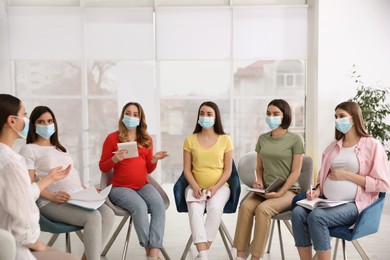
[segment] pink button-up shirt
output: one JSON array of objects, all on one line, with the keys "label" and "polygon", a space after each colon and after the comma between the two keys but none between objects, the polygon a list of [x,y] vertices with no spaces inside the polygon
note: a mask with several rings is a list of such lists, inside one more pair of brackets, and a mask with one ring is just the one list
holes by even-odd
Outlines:
[{"label": "pink button-up shirt", "polygon": [[[355,202],[359,213],[368,206],[378,199],[379,192],[385,192],[389,189],[388,168],[387,170],[388,159],[381,143],[377,140],[371,137],[361,137],[355,149],[356,154],[359,162],[359,174],[366,177],[365,187],[358,186],[357,195],[356,193]],[[323,186],[328,175],[332,164],[337,155],[339,154],[343,143],[343,138],[333,142],[324,150],[322,158],[322,165],[318,175],[317,182],[320,186],[322,192]]]}]

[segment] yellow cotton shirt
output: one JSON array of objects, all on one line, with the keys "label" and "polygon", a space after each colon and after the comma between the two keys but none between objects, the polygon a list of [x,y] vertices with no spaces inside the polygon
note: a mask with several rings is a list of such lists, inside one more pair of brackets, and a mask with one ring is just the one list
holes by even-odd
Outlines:
[{"label": "yellow cotton shirt", "polygon": [[192,134],[185,139],[183,147],[184,150],[191,153],[192,157],[192,172],[196,181],[200,187],[206,189],[216,184],[222,175],[224,167],[224,154],[233,150],[233,144],[230,136],[226,135],[219,135],[216,143],[212,147],[207,148],[198,143],[197,134]]}]

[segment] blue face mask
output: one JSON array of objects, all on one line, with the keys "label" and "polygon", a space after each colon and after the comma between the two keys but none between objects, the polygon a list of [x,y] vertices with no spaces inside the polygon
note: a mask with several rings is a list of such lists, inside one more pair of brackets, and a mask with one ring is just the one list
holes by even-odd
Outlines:
[{"label": "blue face mask", "polygon": [[124,116],[122,120],[122,121],[125,125],[128,130],[130,130],[136,128],[138,125],[139,127],[140,119],[138,118],[132,117],[125,115]]},{"label": "blue face mask", "polygon": [[45,139],[49,139],[55,132],[55,125],[53,124],[49,124],[51,125],[36,125],[36,128],[35,133],[39,135],[40,136]]},{"label": "blue face mask", "polygon": [[27,137],[27,136],[29,129],[29,119],[25,117],[23,117],[13,116],[19,119],[22,119],[24,122],[24,128],[20,131],[17,130],[13,128],[21,138],[26,139]]},{"label": "blue face mask", "polygon": [[214,118],[210,117],[199,117],[198,122],[198,123],[202,128],[207,129],[211,128],[214,125],[215,121],[214,123]]},{"label": "blue face mask", "polygon": [[335,119],[335,123],[336,129],[344,134],[346,134],[351,128],[353,124],[350,123],[349,117],[345,117],[341,118]]},{"label": "blue face mask", "polygon": [[281,117],[279,116],[272,117],[268,116],[266,118],[266,122],[271,129],[273,130],[277,128],[281,125]]}]

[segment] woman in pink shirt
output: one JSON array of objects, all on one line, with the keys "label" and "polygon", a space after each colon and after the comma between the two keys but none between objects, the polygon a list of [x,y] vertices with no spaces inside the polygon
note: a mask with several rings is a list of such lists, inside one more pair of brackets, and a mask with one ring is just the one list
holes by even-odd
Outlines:
[{"label": "woman in pink shirt", "polygon": [[315,189],[306,192],[306,197],[310,200],[320,197],[338,201],[345,200],[350,202],[339,206],[328,208],[318,208],[311,211],[299,206],[295,207],[292,213],[292,223],[295,242],[301,259],[312,259],[312,245],[317,253],[318,259],[331,259],[331,250],[329,228],[337,226],[354,224],[360,212],[372,203],[377,200],[380,192],[387,192],[389,185],[387,163],[387,157],[382,145],[379,141],[368,135],[365,128],[361,110],[358,104],[348,100],[336,106],[335,113],[335,135],[336,141],[332,142],[324,151],[322,161],[322,166],[319,172]]}]

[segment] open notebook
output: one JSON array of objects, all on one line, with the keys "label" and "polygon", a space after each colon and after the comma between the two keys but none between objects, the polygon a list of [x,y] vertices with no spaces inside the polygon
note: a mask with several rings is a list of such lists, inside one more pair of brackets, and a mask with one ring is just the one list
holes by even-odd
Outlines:
[{"label": "open notebook", "polygon": [[304,199],[297,202],[297,205],[299,205],[308,209],[312,210],[315,208],[325,208],[334,207],[350,202],[348,201],[334,201],[326,199],[321,198],[317,198],[312,200]]},{"label": "open notebook", "polygon": [[285,182],[285,180],[279,177],[276,179],[265,189],[247,188],[248,191],[251,191],[261,193],[265,193],[272,192],[276,191],[282,187]]},{"label": "open notebook", "polygon": [[111,189],[112,185],[110,185],[98,192],[94,186],[91,186],[86,189],[84,189],[71,195],[71,200],[70,198],[67,202],[70,204],[74,205],[91,210],[95,210],[101,206],[103,204]]}]

